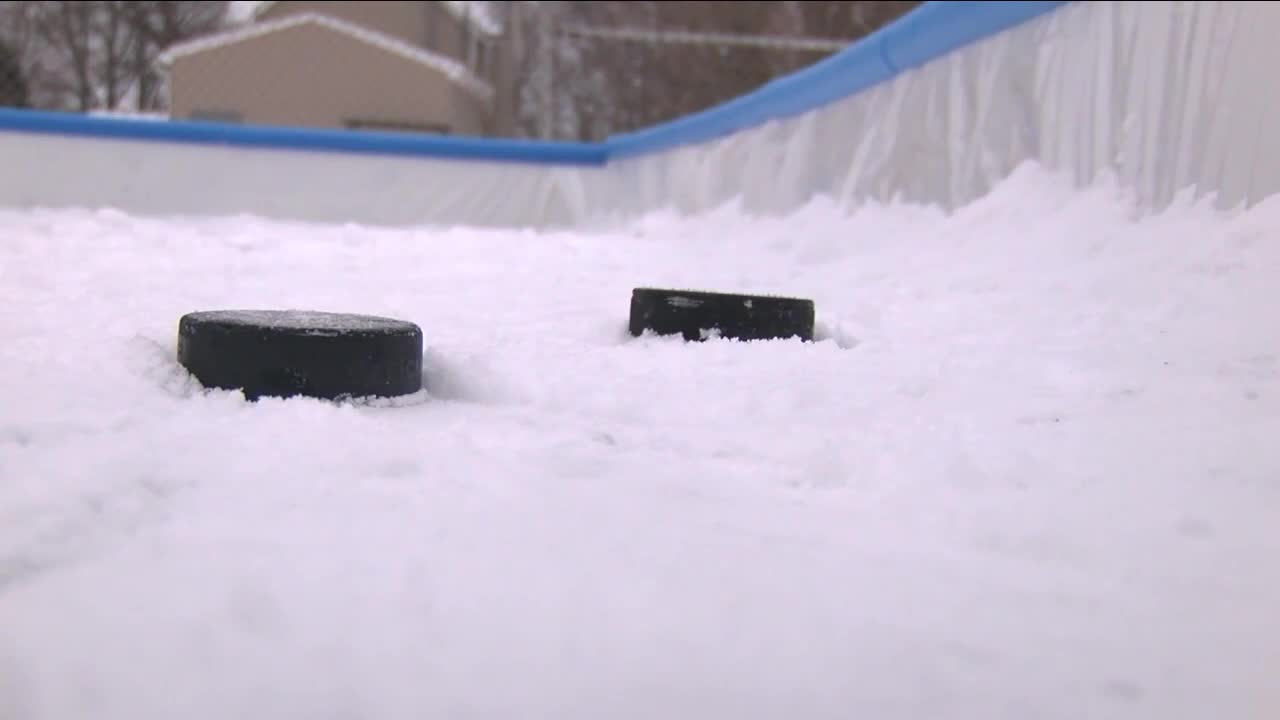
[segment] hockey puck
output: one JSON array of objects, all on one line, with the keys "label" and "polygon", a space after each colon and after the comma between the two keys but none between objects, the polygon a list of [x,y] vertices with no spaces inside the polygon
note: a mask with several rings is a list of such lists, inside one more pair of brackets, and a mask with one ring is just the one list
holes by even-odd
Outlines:
[{"label": "hockey puck", "polygon": [[423,334],[417,324],[376,316],[290,310],[227,310],[196,312],[182,316],[179,322],[178,360],[204,387],[243,391],[246,398],[308,396],[322,399],[392,397],[417,393],[422,387]]},{"label": "hockey puck", "polygon": [[742,340],[784,339],[796,337],[811,342],[814,334],[815,310],[813,300],[786,297],[648,288],[633,289],[631,300],[629,330],[634,337],[648,331],[658,335],[681,335],[685,340],[698,341],[714,337]]}]

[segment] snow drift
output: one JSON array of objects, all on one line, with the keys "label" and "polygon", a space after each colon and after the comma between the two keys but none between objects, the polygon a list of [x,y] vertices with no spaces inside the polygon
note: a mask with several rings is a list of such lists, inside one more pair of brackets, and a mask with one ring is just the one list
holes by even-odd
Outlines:
[{"label": "snow drift", "polygon": [[[614,232],[535,232],[423,227],[399,230],[248,218],[143,218],[115,211],[51,210],[0,213],[0,584],[0,716],[10,720],[186,718],[771,718],[1265,720],[1278,712],[1280,483],[1280,327],[1271,318],[1280,251],[1269,239],[1280,218],[1275,202],[1231,214],[1188,201],[1146,218],[1113,183],[1075,193],[1069,181],[1026,165],[989,196],[949,216],[924,205],[870,205],[853,214],[821,201],[783,219],[761,219],[730,206],[698,220],[656,213]],[[247,404],[234,392],[202,392],[173,361],[176,319],[187,310],[224,307],[295,307],[391,315],[421,323],[428,347],[426,392],[414,402],[374,408],[298,399]],[[631,339],[624,333],[629,289],[642,283],[801,295],[815,298],[822,335],[815,343]]]}]

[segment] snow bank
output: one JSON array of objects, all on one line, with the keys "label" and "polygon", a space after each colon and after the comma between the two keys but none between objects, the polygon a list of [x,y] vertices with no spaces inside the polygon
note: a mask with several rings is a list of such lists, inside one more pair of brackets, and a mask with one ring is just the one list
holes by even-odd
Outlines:
[{"label": "snow bank", "polygon": [[[1280,659],[1280,533],[1280,334],[1270,316],[1280,252],[1268,239],[1280,218],[1275,202],[1233,215],[1188,202],[1139,220],[1129,195],[1107,184],[1076,194],[1068,180],[1025,165],[992,194],[949,217],[929,207],[872,204],[849,216],[825,200],[776,221],[726,206],[699,220],[658,213],[611,233],[408,229],[225,218],[143,218],[107,210],[0,212],[0,582],[0,716],[8,720],[183,718],[747,718],[1268,720],[1280,707],[1273,671]],[[232,392],[201,392],[172,360],[177,317],[195,308],[309,307],[395,316],[421,323],[429,349],[426,395],[399,408],[336,406],[302,399],[245,404]],[[801,295],[817,300],[822,341],[694,344],[624,335],[629,289],[642,283]]]}]

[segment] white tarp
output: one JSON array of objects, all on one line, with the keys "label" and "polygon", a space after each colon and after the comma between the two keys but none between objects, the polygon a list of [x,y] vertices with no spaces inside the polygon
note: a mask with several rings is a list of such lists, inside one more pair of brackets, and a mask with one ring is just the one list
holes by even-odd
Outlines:
[{"label": "white tarp", "polygon": [[965,48],[868,91],[803,116],[774,123],[709,144],[612,164],[620,201],[633,211],[669,206],[695,213],[737,198],[745,210],[760,213],[785,213],[822,194],[850,207],[866,200],[902,199],[952,208],[980,197],[1023,162],[1035,160],[1085,186],[1104,173],[1115,173],[1148,207],[1163,207],[1181,191],[1215,197],[1220,208],[1254,203],[1280,190],[1280,135],[1268,122],[1280,97],[1267,90],[1267,77],[1279,56],[1280,4],[1235,2],[1078,2]]}]

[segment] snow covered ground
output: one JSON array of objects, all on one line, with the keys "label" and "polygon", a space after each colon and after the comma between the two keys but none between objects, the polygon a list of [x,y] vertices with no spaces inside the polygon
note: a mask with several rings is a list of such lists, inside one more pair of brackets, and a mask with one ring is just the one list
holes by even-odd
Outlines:
[{"label": "snow covered ground", "polygon": [[[0,212],[0,718],[7,720],[586,718],[973,720],[1271,720],[1280,710],[1280,441],[1280,201],[1230,217],[1187,206],[1140,221],[1111,187],[1079,193],[1027,167],[989,197],[949,218],[925,208],[871,207],[845,218],[820,202],[785,220],[748,219],[730,209],[696,220],[656,215],[621,232],[564,234],[303,225],[246,218],[133,218],[109,210]],[[288,307],[390,315],[420,323],[427,337],[428,392],[392,407],[338,406],[302,399],[245,404],[233,392],[202,393],[173,362],[177,317],[194,309]],[[818,303],[820,342],[693,343],[625,335],[629,291],[640,284],[805,295]]]}]

